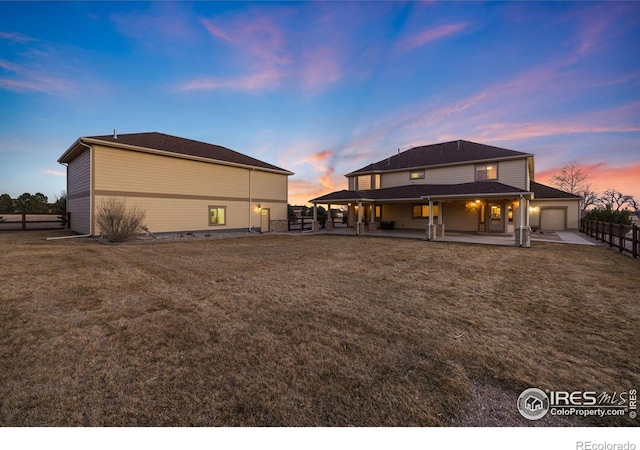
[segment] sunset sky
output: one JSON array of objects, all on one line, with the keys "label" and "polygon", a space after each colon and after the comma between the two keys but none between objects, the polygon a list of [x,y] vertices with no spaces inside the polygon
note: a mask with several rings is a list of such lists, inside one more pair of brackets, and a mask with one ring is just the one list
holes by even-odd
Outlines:
[{"label": "sunset sky", "polygon": [[536,180],[544,183],[564,164],[575,159],[587,170],[593,190],[614,188],[640,199],[640,2],[254,2],[0,2],[0,192],[16,197],[24,192],[42,192],[53,200],[66,188],[65,169],[55,161],[79,136],[155,131],[222,145],[295,172],[289,183],[289,203],[298,204],[331,191],[346,188],[344,174],[416,145],[463,139],[535,154]]}]

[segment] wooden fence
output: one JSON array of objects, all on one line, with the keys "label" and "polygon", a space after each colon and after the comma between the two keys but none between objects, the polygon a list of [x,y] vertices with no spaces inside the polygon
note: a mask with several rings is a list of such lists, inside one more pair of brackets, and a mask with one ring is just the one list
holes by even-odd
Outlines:
[{"label": "wooden fence", "polygon": [[298,230],[303,231],[306,229],[311,230],[313,222],[313,217],[298,217],[296,218],[290,218],[288,221],[288,230],[291,231]]},{"label": "wooden fence", "polygon": [[614,247],[618,248],[620,252],[628,252],[635,258],[640,257],[640,228],[636,225],[626,225],[581,219],[581,224],[580,231],[596,239],[609,244],[609,247]]},{"label": "wooden fence", "polygon": [[[66,212],[66,224],[63,225],[61,218],[61,214],[57,213],[18,213],[0,214],[3,219],[0,223],[0,231],[37,230],[50,230],[69,229],[71,224],[71,212]],[[52,216],[56,216],[56,220],[49,220],[47,219]],[[58,223],[58,227],[50,226],[54,223]]]}]

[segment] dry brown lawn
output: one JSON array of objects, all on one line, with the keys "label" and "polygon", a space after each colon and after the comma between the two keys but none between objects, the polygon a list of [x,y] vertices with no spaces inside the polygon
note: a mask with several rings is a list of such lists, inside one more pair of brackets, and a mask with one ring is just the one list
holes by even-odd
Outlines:
[{"label": "dry brown lawn", "polygon": [[621,391],[640,387],[640,262],[601,248],[537,242],[529,249],[381,238],[332,236],[265,236],[254,238],[172,243],[104,245],[88,239],[45,241],[53,232],[0,233],[0,426],[352,426],[531,425],[635,425],[631,419],[559,419],[548,416],[534,423],[520,417],[515,405],[519,392],[528,387],[556,390]]}]

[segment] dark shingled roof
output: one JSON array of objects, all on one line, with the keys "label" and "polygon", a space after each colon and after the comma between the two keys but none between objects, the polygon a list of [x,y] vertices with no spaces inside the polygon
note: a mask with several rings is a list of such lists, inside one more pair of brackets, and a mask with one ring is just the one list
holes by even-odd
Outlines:
[{"label": "dark shingled roof", "polygon": [[531,180],[530,185],[531,191],[534,192],[535,199],[546,198],[569,199],[580,199],[583,197],[573,194],[551,187],[532,181]]},{"label": "dark shingled roof", "polygon": [[353,201],[366,199],[379,201],[388,200],[416,200],[426,197],[468,196],[470,197],[486,195],[493,196],[504,194],[523,194],[529,192],[497,182],[486,182],[475,182],[458,184],[442,185],[415,184],[388,188],[367,190],[347,190],[337,191],[317,198],[309,201],[312,202],[323,203],[333,201]]},{"label": "dark shingled roof", "polygon": [[[81,138],[87,140],[96,140],[115,145],[127,145],[139,147],[151,150],[157,150],[169,152],[177,154],[197,157],[219,161],[266,169],[277,171],[288,172],[286,170],[235,151],[221,146],[155,132],[149,132],[147,133],[123,134],[117,135],[117,138],[112,135],[92,136]],[[60,159],[62,160],[69,151]]]},{"label": "dark shingled roof", "polygon": [[521,157],[532,156],[530,154],[463,140],[448,142],[416,147],[367,166],[353,172],[347,175],[361,174],[380,171],[388,171],[469,162],[493,159]]}]

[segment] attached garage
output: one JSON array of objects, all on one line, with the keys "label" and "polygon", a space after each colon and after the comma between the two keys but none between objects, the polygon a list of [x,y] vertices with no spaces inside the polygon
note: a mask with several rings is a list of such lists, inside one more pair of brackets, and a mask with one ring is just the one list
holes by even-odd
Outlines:
[{"label": "attached garage", "polygon": [[531,189],[534,194],[534,199],[529,203],[530,219],[530,225],[534,231],[538,229],[545,231],[557,231],[576,230],[579,228],[580,216],[580,206],[582,197],[569,193],[532,181],[530,181]]},{"label": "attached garage", "polygon": [[567,227],[567,208],[550,207],[552,208],[541,208],[540,213],[540,229],[544,231],[565,231]]}]

